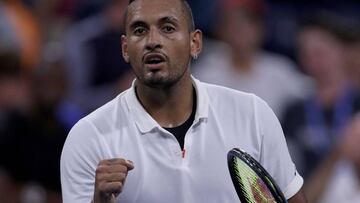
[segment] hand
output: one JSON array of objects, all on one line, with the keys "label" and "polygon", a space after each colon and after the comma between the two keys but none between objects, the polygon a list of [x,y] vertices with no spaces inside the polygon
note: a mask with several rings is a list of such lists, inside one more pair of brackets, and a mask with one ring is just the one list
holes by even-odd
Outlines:
[{"label": "hand", "polygon": [[93,203],[114,203],[117,196],[122,192],[128,172],[134,168],[133,164],[131,161],[120,158],[111,159],[105,160],[100,161],[96,170],[95,185],[94,199]]}]

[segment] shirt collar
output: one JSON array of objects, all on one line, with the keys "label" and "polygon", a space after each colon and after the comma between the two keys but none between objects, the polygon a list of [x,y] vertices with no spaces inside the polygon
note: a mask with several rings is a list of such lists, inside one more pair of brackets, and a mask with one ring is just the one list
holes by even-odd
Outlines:
[{"label": "shirt collar", "polygon": [[197,110],[195,116],[195,121],[193,122],[197,122],[203,119],[207,119],[208,118],[209,104],[209,98],[206,87],[205,88],[204,84],[192,76],[192,81],[196,91],[197,99]]},{"label": "shirt collar", "polygon": [[[125,97],[127,107],[131,114],[134,116],[135,122],[140,131],[144,134],[149,132],[156,128],[160,129],[161,127],[150,115],[143,107],[139,101],[136,95],[135,90],[135,80],[134,80],[130,89],[126,92]],[[204,84],[192,76],[192,82],[195,88],[197,95],[197,108],[194,122],[197,123],[204,120],[208,117],[209,101],[207,90],[204,86]]]}]

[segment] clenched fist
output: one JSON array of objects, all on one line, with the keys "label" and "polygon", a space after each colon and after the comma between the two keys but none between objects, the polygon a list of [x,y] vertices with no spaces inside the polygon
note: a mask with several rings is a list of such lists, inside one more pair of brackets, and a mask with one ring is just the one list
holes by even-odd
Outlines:
[{"label": "clenched fist", "polygon": [[95,187],[94,198],[93,203],[114,203],[117,196],[122,192],[128,172],[134,168],[133,164],[131,161],[120,158],[115,158],[113,159],[103,160],[99,162],[97,169],[96,168]]}]

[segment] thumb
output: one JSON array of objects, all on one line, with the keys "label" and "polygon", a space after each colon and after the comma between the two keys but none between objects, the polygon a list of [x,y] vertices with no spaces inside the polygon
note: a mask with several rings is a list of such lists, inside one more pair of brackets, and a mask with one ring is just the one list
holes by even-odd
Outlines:
[{"label": "thumb", "polygon": [[108,202],[111,203],[115,203],[116,201],[116,197],[120,194],[118,193],[115,193],[111,194],[111,196]]},{"label": "thumb", "polygon": [[134,165],[132,161],[130,160],[126,160],[125,163],[127,164],[125,164],[128,170],[129,171],[134,169]]},{"label": "thumb", "polygon": [[[97,201],[93,200],[91,203],[103,202],[110,203],[116,203],[116,197],[120,194],[118,193],[109,193],[106,195],[99,198],[101,199],[95,200]],[[97,198],[93,198],[95,199]]]}]

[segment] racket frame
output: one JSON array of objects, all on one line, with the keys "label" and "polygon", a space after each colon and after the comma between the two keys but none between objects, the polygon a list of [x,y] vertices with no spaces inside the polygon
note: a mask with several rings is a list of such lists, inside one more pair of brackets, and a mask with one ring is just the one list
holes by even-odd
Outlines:
[{"label": "racket frame", "polygon": [[247,202],[244,195],[242,190],[240,189],[238,184],[234,184],[238,182],[236,179],[235,174],[235,166],[234,159],[237,158],[241,159],[244,162],[258,175],[268,188],[277,203],[287,203],[287,201],[280,189],[269,173],[264,169],[258,161],[257,161],[250,155],[244,151],[237,148],[233,148],[233,149],[229,151],[227,155],[228,165],[229,171],[237,193],[239,197],[241,202]]}]

